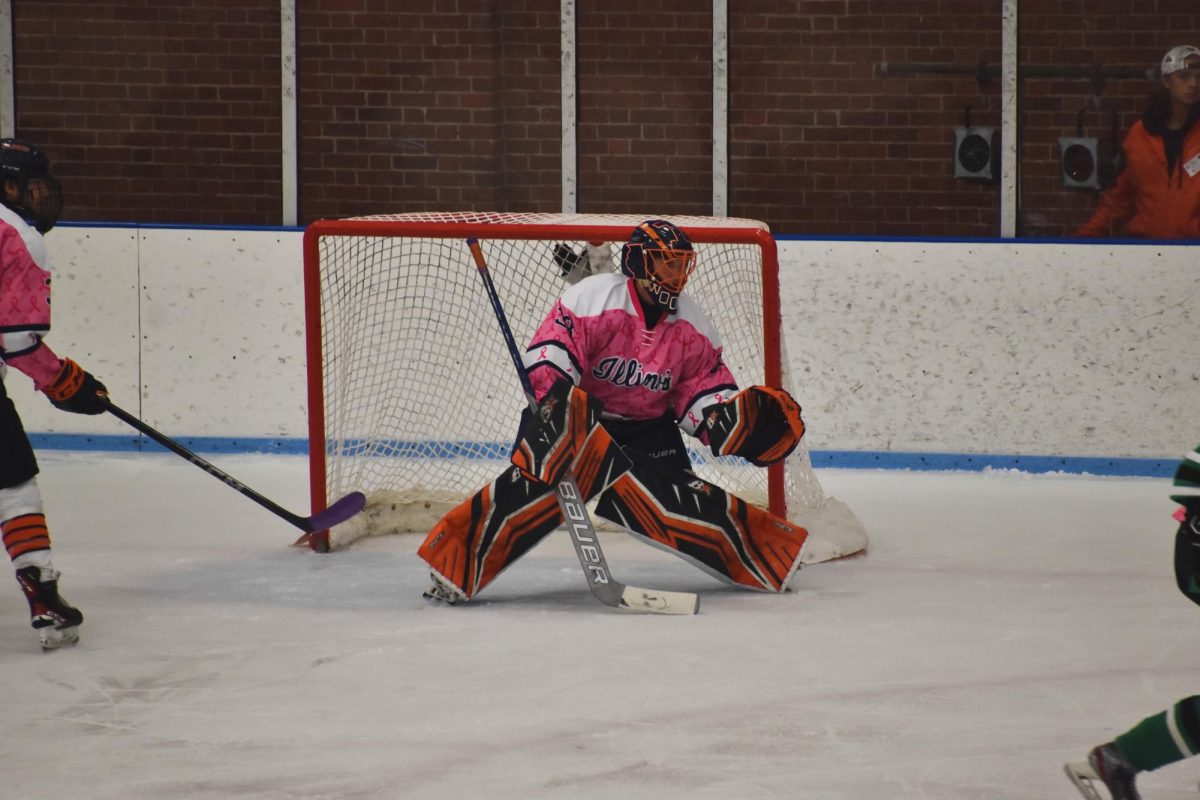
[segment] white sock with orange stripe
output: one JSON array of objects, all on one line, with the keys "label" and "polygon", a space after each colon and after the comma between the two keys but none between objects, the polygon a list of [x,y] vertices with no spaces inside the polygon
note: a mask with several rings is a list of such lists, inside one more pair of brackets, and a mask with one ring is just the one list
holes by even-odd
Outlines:
[{"label": "white sock with orange stripe", "polygon": [[16,569],[32,566],[39,566],[43,580],[53,580],[54,572],[50,554],[51,542],[35,477],[17,486],[0,490],[0,530],[5,548]]}]

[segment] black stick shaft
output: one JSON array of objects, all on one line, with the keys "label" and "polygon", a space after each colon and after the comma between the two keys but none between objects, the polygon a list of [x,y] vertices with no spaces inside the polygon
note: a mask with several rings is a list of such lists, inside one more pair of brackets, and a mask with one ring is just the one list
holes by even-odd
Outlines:
[{"label": "black stick shaft", "polygon": [[308,532],[323,530],[347,519],[364,507],[357,501],[363,496],[359,493],[354,493],[338,501],[325,510],[311,517],[303,517],[285,509],[229,475],[173,439],[158,431],[137,417],[108,401],[107,408],[109,412],[174,453],[178,455],[301,530]]}]

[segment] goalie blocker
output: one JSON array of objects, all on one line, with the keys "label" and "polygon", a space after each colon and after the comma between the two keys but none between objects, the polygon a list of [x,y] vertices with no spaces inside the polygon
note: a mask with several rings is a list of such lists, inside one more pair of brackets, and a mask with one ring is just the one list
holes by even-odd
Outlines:
[{"label": "goalie blocker", "polygon": [[[551,388],[534,415],[525,415],[512,457],[514,466],[444,516],[427,536],[417,554],[464,598],[474,597],[502,572],[563,522],[552,484],[570,469],[588,500],[599,497],[595,513],[621,525],[646,542],[677,555],[723,581],[752,590],[782,592],[799,567],[808,536],[806,529],[781,519],[692,474],[679,430],[669,419],[634,422],[609,421],[599,425],[599,405],[565,379]],[[732,422],[710,442],[735,454],[740,447],[763,464],[766,457],[785,457],[800,437],[791,421],[776,442],[768,442],[763,427],[788,418],[788,412],[765,413],[775,393],[747,390],[751,395],[728,413],[714,406],[714,421]],[[799,409],[792,400],[794,421],[799,422]]]}]

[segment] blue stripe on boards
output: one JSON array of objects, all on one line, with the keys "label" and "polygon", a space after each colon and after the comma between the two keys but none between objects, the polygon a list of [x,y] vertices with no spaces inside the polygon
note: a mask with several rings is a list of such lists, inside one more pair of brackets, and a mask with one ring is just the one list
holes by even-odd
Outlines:
[{"label": "blue stripe on boards", "polygon": [[998,237],[921,237],[842,235],[788,234],[774,234],[773,238],[778,242],[836,242],[930,244],[991,244],[1027,246],[1032,245],[1087,245],[1105,247],[1136,245],[1154,247],[1196,247],[1196,241],[1151,239],[1107,239],[1060,237],[1046,237],[1017,239]]},{"label": "blue stripe on boards", "polygon": [[[98,452],[115,452],[166,451],[164,447],[146,437],[137,434],[129,435],[99,435],[56,433],[30,433],[29,435],[35,450],[68,450]],[[172,437],[186,448],[197,453],[263,453],[308,455],[308,442],[304,439],[279,439],[248,437],[244,438],[211,437]]]},{"label": "blue stripe on boards", "polygon": [[[1174,458],[1147,458],[1075,456],[816,450],[809,455],[815,468],[874,469],[928,471],[959,471],[1012,470],[1033,473],[1054,472],[1116,476],[1171,478],[1179,461]],[[471,442],[409,441],[388,443],[386,448],[377,448],[373,453],[384,458],[433,458],[506,459],[512,443],[490,442]],[[306,439],[257,437],[180,437],[176,440],[196,453],[219,453],[307,455],[309,446]],[[35,449],[122,452],[155,451],[165,449],[146,437],[55,433],[30,433]]]},{"label": "blue stripe on boards", "polygon": [[959,471],[1012,470],[1033,473],[1046,473],[1055,472],[1115,476],[1169,478],[1178,462],[1174,459],[1111,457],[983,454],[929,453],[866,451],[813,451],[810,457],[815,468],[896,469],[920,471]]}]

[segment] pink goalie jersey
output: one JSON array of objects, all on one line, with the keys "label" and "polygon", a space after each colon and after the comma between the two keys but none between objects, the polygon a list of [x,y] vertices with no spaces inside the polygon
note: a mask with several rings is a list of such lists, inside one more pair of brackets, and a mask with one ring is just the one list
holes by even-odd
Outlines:
[{"label": "pink goalie jersey", "polygon": [[704,407],[730,399],[739,390],[733,376],[722,360],[722,346],[717,331],[702,309],[685,294],[680,294],[677,314],[665,315],[648,331],[633,281],[620,273],[590,276],[566,290],[535,333],[523,360],[539,401],[555,382],[564,376],[602,403],[605,418],[645,420],[671,414],[684,432],[695,435]]}]

